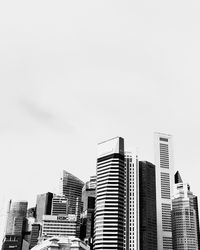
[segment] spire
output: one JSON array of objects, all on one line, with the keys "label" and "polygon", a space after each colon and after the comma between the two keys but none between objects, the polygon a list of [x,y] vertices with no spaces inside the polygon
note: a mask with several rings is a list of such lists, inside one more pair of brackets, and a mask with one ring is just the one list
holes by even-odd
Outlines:
[{"label": "spire", "polygon": [[183,183],[181,176],[178,170],[174,176],[174,178],[175,184],[179,183]]}]

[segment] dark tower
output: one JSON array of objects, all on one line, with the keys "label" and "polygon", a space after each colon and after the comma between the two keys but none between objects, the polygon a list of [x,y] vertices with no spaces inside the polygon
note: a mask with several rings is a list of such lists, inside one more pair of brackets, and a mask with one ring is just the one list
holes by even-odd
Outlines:
[{"label": "dark tower", "polygon": [[157,224],[156,203],[156,188],[155,171],[155,167],[152,163],[145,161],[140,161],[139,164],[139,209],[140,231],[140,250],[156,250],[157,248]]},{"label": "dark tower", "polygon": [[181,176],[178,170],[174,176],[174,178],[175,184],[179,183],[183,183]]}]

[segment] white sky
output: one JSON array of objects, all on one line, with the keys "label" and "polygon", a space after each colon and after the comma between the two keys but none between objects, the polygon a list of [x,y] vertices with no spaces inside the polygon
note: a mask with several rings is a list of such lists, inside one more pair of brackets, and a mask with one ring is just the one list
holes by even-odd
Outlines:
[{"label": "white sky", "polygon": [[200,100],[200,1],[162,1],[158,0],[130,1],[107,0],[95,1],[1,1],[0,6],[0,162],[1,169],[0,182],[0,207],[8,198],[29,200],[31,206],[35,204],[36,194],[48,191],[57,192],[60,170],[65,169],[85,181],[96,172],[96,146],[99,141],[118,135],[125,138],[127,147],[139,147],[140,159],[153,162],[153,131],[168,133],[174,135],[175,170],[180,170],[183,179],[191,184],[191,191],[200,196],[199,182]]}]

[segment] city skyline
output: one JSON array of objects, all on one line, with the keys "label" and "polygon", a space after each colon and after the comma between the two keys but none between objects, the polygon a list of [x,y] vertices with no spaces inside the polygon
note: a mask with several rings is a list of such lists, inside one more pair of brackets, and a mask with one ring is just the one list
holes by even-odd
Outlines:
[{"label": "city skyline", "polygon": [[[199,234],[198,200],[197,196],[192,195],[189,184],[184,184],[178,170],[175,175],[173,166],[174,160],[172,137],[171,135],[156,132],[154,135],[155,165],[147,161],[139,161],[137,153],[133,158],[133,154],[125,151],[124,137],[115,137],[104,141],[98,144],[98,153],[96,169],[97,176],[90,176],[91,188],[96,186],[96,200],[94,222],[94,249],[109,249],[115,247],[121,249],[129,249],[128,243],[130,243],[130,249],[134,248],[139,249],[139,240],[142,244],[141,239],[148,241],[153,250],[158,244],[158,249],[172,249],[171,206],[179,194],[184,198],[180,205],[178,200],[178,212],[175,211],[175,217],[183,214],[180,206],[182,203],[186,205],[186,216],[190,208],[192,217],[191,224],[196,231],[193,231],[193,238],[179,238],[179,232],[173,229],[173,233],[177,232],[177,242],[182,242],[187,241],[188,244],[198,244]],[[79,203],[83,196],[83,186],[89,182],[85,183],[75,176],[67,171],[63,169],[63,176],[58,180],[59,186],[59,194],[54,194],[50,193],[37,195],[36,204],[36,208],[31,208],[27,210],[28,206],[28,201],[22,201],[18,202],[10,200],[8,214],[6,232],[6,244],[12,242],[11,238],[22,235],[21,239],[24,245],[29,238],[28,233],[25,224],[25,215],[30,216],[30,226],[33,222],[33,217],[37,218],[35,222],[38,223],[42,214],[42,240],[48,237],[62,234],[66,236],[74,236],[79,237],[80,229],[79,221],[81,209]],[[191,197],[191,208],[185,202],[186,191]],[[61,232],[58,230],[54,232],[49,228],[50,224],[54,227],[61,227]],[[185,221],[178,218],[176,223],[182,225]],[[146,223],[150,223],[151,230],[146,230],[149,228]],[[38,218],[37,211],[42,212]],[[23,240],[24,235],[28,237],[25,241]],[[130,235],[134,236],[132,241]],[[147,195],[150,190],[151,195]],[[49,210],[51,203],[51,213]],[[148,196],[149,202],[146,202]],[[63,224],[65,219],[67,223]],[[145,207],[147,203],[149,207]]]},{"label": "city skyline", "polygon": [[[62,192],[61,188],[62,189],[61,181],[62,183],[62,177],[60,177],[60,175],[59,174],[59,179],[57,181],[57,192],[56,190],[55,195],[58,195],[59,196]],[[154,138],[156,134],[161,137],[171,138],[171,135],[167,134],[159,133],[154,133]],[[63,174],[61,176],[63,176],[64,173],[66,173],[70,175],[71,176],[72,176],[74,175],[65,170],[61,170],[63,171],[59,172]],[[28,199],[27,198],[28,203],[28,207],[30,207],[34,205],[30,202],[30,204]],[[81,182],[83,181],[78,178],[74,176],[74,178],[78,180],[80,182]],[[141,158],[137,159],[140,161],[143,159]],[[13,197],[9,197],[9,201],[10,199],[15,200],[11,198]],[[136,147],[136,151],[138,150]],[[96,168],[96,166],[93,167]],[[49,192],[48,189],[47,192]],[[149,159],[144,159],[147,160]],[[36,195],[35,198],[36,200]],[[127,150],[127,147],[126,148]],[[136,156],[137,158],[137,155]]]},{"label": "city skyline", "polygon": [[37,194],[49,192],[57,193],[59,188],[57,182],[61,171],[65,169],[85,182],[90,175],[95,175],[96,158],[97,154],[96,146],[99,141],[121,135],[127,143],[127,150],[137,147],[140,160],[146,160],[154,164],[153,131],[171,134],[174,139],[174,171],[180,170],[185,181],[190,184],[195,194],[200,197],[198,171],[200,131],[200,97],[200,72],[200,34],[199,30],[200,20],[200,2],[195,0],[191,3],[185,0],[169,1],[165,2],[156,0],[132,1],[79,1],[63,1],[55,2],[48,0],[34,2],[21,0],[16,2],[1,1],[0,6],[0,150],[0,165],[3,170],[0,176],[0,217],[2,221],[2,210],[10,198],[17,200],[28,200],[30,206],[34,205]]}]

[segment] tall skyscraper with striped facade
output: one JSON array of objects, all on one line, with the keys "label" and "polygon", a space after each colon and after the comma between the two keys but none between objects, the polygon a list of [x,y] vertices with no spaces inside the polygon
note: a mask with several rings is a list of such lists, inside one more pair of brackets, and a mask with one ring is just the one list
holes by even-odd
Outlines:
[{"label": "tall skyscraper with striped facade", "polygon": [[125,199],[124,195],[125,175],[124,145],[124,139],[120,137],[116,137],[98,144],[97,174],[96,199],[95,224],[94,235],[95,233],[94,242],[94,249],[98,250],[114,249],[123,250],[124,244],[124,219],[125,205],[124,207]]},{"label": "tall skyscraper with striped facade", "polygon": [[172,136],[167,134],[159,133],[154,133],[155,153],[156,177],[156,188],[157,194],[156,192],[157,208],[157,230],[158,250],[172,250],[172,236],[171,213],[171,200],[173,184],[173,155],[172,140]]}]

